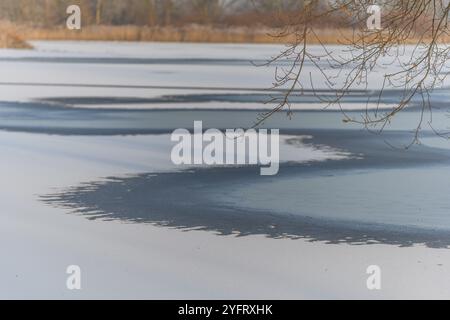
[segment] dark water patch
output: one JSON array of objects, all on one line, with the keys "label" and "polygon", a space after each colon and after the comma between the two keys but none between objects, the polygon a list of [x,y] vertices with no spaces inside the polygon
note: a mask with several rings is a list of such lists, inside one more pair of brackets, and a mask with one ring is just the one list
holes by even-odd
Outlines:
[{"label": "dark water patch", "polygon": [[[149,98],[123,97],[103,97],[99,96],[81,97],[51,97],[38,99],[41,101],[73,105],[119,104],[155,104],[178,103],[208,103],[215,102],[222,103],[226,102],[233,103],[257,103],[261,104],[261,109],[268,109],[264,104],[270,101],[279,101],[284,98],[286,92],[282,89],[274,90],[268,90],[258,89],[259,92],[245,93],[211,93],[189,94],[166,95]],[[358,105],[354,110],[361,111],[365,111],[368,103],[376,104],[380,103],[379,108],[380,112],[393,108],[383,104],[395,105],[401,102],[403,91],[398,89],[391,89],[389,90],[384,90],[380,98],[380,90],[353,90],[348,92],[345,96],[340,99],[340,103],[348,103]],[[294,103],[312,104],[311,109],[315,109],[314,104],[322,104],[326,101],[332,101],[336,98],[337,92],[328,90],[302,90],[302,92],[296,92],[291,94],[289,98],[290,103]],[[437,89],[434,93],[435,98],[430,100],[433,107],[442,107],[447,106],[450,101],[450,95],[447,89]],[[420,107],[422,101],[421,97],[414,97],[410,103],[410,107]],[[252,91],[256,91],[256,88],[248,88]],[[231,92],[238,88],[231,88]],[[319,108],[326,112],[325,108]],[[413,108],[408,108],[405,110],[410,110]]]},{"label": "dark water patch", "polygon": [[[438,230],[377,224],[367,224],[354,221],[335,221],[298,215],[292,215],[261,210],[254,210],[227,205],[220,201],[220,189],[223,184],[240,183],[243,172],[239,170],[223,170],[212,172],[201,172],[197,171],[176,173],[166,173],[155,175],[149,174],[126,178],[110,178],[107,182],[86,184],[61,193],[42,197],[42,200],[51,205],[68,209],[75,213],[92,220],[114,221],[115,220],[132,223],[142,223],[188,231],[193,230],[211,231],[223,236],[230,235],[244,236],[261,235],[271,238],[307,239],[312,242],[324,242],[330,244],[343,244],[357,245],[381,243],[405,247],[421,244],[436,248],[446,248],[450,246],[450,232]],[[212,188],[218,192],[211,192]]]},{"label": "dark water patch", "polygon": [[[157,89],[178,90],[182,91],[191,90],[218,91],[254,91],[263,92],[261,91],[270,92],[286,92],[286,89],[277,89],[273,88],[269,89],[265,88],[247,87],[228,87],[194,86],[171,86],[167,85],[163,86],[157,85],[117,84],[104,84],[74,83],[70,83],[28,82],[0,82],[0,86],[8,86],[41,87],[56,87],[85,88],[98,88],[121,89]],[[322,92],[320,89],[319,92]],[[330,91],[323,91],[328,92]]]},{"label": "dark water patch", "polygon": [[[306,239],[311,242],[318,241],[333,244],[345,243],[355,245],[382,243],[405,247],[420,244],[436,248],[447,248],[450,244],[450,232],[439,228],[425,228],[407,225],[403,226],[341,219],[328,219],[311,216],[305,206],[290,208],[295,214],[283,211],[258,209],[241,206],[230,200],[230,192],[248,189],[255,185],[268,185],[296,177],[301,184],[308,177],[320,177],[339,176],[355,170],[375,170],[389,168],[427,167],[450,164],[450,151],[431,148],[423,146],[417,146],[408,151],[387,149],[378,139],[366,133],[358,135],[351,131],[316,131],[308,133],[314,135],[314,145],[324,144],[362,155],[362,157],[336,161],[313,162],[304,164],[290,163],[282,164],[279,175],[272,177],[259,177],[259,168],[252,167],[232,168],[207,168],[154,174],[150,173],[127,177],[112,177],[100,182],[90,182],[53,194],[41,196],[41,200],[52,206],[68,209],[72,212],[93,220],[116,220],[131,223],[142,223],[184,230],[201,230],[214,232],[219,235],[234,235],[239,236],[262,235],[271,238]],[[405,139],[405,133],[390,133],[391,139],[400,142]],[[284,189],[270,189],[271,194],[279,195],[279,201],[283,201]],[[355,196],[348,209],[364,208]],[[329,203],[328,208],[333,211],[333,205],[323,194],[323,203]],[[316,189],[318,195],[322,192]],[[392,207],[392,214],[396,213]]]},{"label": "dark water patch", "polygon": [[[103,105],[126,104],[130,105],[141,104],[162,104],[183,103],[187,104],[200,103],[252,103],[262,104],[260,110],[267,110],[268,108],[264,104],[275,99],[277,101],[284,98],[284,94],[269,93],[243,93],[205,94],[190,94],[166,95],[158,97],[150,98],[120,97],[98,97],[94,96],[86,97],[71,97],[43,98],[38,100],[45,102],[59,103],[67,105]],[[323,111],[328,111],[324,108],[314,107],[314,104],[319,104],[324,102],[325,96],[318,96],[316,93],[292,94],[288,100],[292,103],[303,103],[312,104],[311,109],[317,108]],[[377,95],[359,95],[350,95],[343,98],[340,103],[352,103],[361,106],[355,109],[361,111],[365,110],[368,100],[376,102]],[[389,104],[394,104],[399,102],[398,96],[383,97],[382,103]],[[392,108],[380,105],[379,110],[386,110]],[[330,96],[330,100],[336,97]]]},{"label": "dark water patch", "polygon": [[[0,130],[69,135],[118,135],[164,133],[169,133],[178,128],[192,128],[194,121],[203,121],[204,128],[226,129],[231,128],[251,128],[258,117],[259,111],[255,110],[234,110],[216,109],[212,110],[198,109],[159,109],[119,108],[108,107],[102,108],[93,106],[88,108],[77,107],[55,101],[14,102],[8,101],[0,101]],[[337,129],[361,129],[360,125],[342,123],[343,115],[338,111],[323,111],[319,110],[294,111],[291,118],[287,118],[283,111],[274,115],[260,128],[276,128],[284,130],[296,130],[300,128],[309,130],[322,129],[332,130]],[[411,112],[405,112],[398,115],[385,130],[408,130],[411,140],[421,116],[420,111],[411,109]],[[433,125],[435,129],[448,129],[449,123],[446,112],[434,112],[433,117]],[[348,111],[346,114],[357,119],[361,116],[361,111]],[[427,135],[432,130],[424,124],[422,128],[422,134]],[[116,103],[123,103],[124,100],[118,99]],[[383,134],[378,139],[385,139]]]},{"label": "dark water patch", "polygon": [[[267,60],[228,59],[189,58],[144,58],[108,57],[1,57],[0,62],[14,62],[37,63],[79,64],[100,64],[123,65],[186,65],[209,66],[244,66],[265,65]],[[272,65],[288,65],[293,63],[287,60],[280,60]]]}]

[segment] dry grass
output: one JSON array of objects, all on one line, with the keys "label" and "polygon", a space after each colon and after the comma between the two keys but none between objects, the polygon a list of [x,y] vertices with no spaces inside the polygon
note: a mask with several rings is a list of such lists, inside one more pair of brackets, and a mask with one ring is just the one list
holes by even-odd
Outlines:
[{"label": "dry grass", "polygon": [[[293,40],[288,38],[279,38],[274,36],[276,30],[268,28],[242,27],[218,28],[196,25],[190,25],[183,27],[149,27],[127,26],[92,26],[86,27],[79,31],[73,31],[62,28],[55,28],[49,29],[20,27],[18,29],[19,35],[28,40],[77,40],[118,41],[124,41],[190,42],[217,43],[284,43]],[[331,29],[323,29],[318,34],[321,41],[311,38],[311,43],[321,43],[338,44],[340,39],[342,39],[342,35]],[[351,32],[344,30],[342,32],[350,36]]]},{"label": "dry grass", "polygon": [[[223,43],[288,43],[296,40],[292,37],[276,37],[277,30],[268,28],[244,27],[237,27],[221,28],[198,25],[190,25],[182,27],[150,27],[128,26],[89,26],[77,31],[69,30],[65,28],[40,28],[14,25],[6,22],[0,22],[0,48],[18,48],[27,49],[32,47],[24,40],[69,40],[104,41],[180,42]],[[354,36],[352,29],[337,29],[325,28],[315,30],[316,37],[309,36],[307,41],[311,44],[349,44]],[[444,43],[450,43],[450,37],[439,40]],[[417,39],[409,39],[406,43],[417,43]]]},{"label": "dry grass", "polygon": [[16,28],[8,24],[0,24],[0,48],[26,49],[30,49],[33,47],[25,41],[17,32]]},{"label": "dry grass", "polygon": [[127,26],[92,26],[86,27],[79,31],[72,31],[64,28],[42,29],[20,28],[20,34],[25,38],[29,40],[91,40],[114,41],[143,41],[174,42],[196,42],[219,43],[223,42],[228,43],[269,43],[277,41],[268,34],[271,30],[258,30],[247,28],[211,28],[204,26],[198,26],[194,25],[185,27],[149,27]]}]

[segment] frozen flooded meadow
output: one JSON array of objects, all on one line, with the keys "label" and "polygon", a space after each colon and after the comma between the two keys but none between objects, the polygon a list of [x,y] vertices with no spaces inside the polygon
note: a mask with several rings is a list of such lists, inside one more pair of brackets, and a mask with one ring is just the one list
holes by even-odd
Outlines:
[{"label": "frozen flooded meadow", "polygon": [[[171,132],[182,127],[192,132],[195,121],[202,121],[204,129],[250,128],[260,112],[271,107],[266,101],[282,92],[271,89],[274,67],[256,67],[281,49],[277,45],[228,45],[133,43],[36,42],[33,51],[0,50],[0,119],[1,173],[0,247],[5,256],[0,265],[0,283],[9,289],[0,293],[5,298],[22,297],[25,291],[30,298],[242,298],[393,298],[448,297],[450,293],[450,199],[450,145],[424,125],[421,144],[406,150],[420,114],[414,103],[380,135],[371,133],[354,124],[343,124],[341,112],[332,108],[324,110],[313,91],[293,97],[294,117],[290,120],[283,114],[277,114],[261,127],[280,130],[280,166],[277,176],[259,176],[259,166],[175,166],[171,160]],[[380,88],[375,87],[353,91],[343,104],[349,113],[358,116],[372,106],[366,97],[377,97]],[[448,125],[447,108],[450,96],[445,85],[433,92],[433,128],[446,129]],[[83,290],[76,292],[65,289],[66,266],[78,264],[86,275]],[[366,290],[366,268],[374,263],[383,267],[384,289],[378,292]],[[382,108],[388,108],[398,100],[398,91],[390,89],[382,102]],[[317,88],[324,95],[333,95],[325,88]]]}]

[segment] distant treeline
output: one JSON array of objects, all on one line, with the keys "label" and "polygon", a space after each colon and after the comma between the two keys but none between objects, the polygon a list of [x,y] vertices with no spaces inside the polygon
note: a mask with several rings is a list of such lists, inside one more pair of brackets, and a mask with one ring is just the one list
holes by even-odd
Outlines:
[{"label": "distant treeline", "polygon": [[[0,0],[0,20],[6,20],[16,24],[49,27],[64,25],[66,18],[66,7],[75,4],[81,6],[83,25],[114,25],[118,26],[129,25],[154,27],[155,26],[170,26],[179,27],[191,24],[222,26],[256,26],[261,25],[269,27],[278,27],[284,25],[289,18],[295,17],[295,13],[302,9],[305,0]],[[339,16],[331,20],[329,16],[326,21],[317,22],[326,27],[335,25],[342,21]],[[328,1],[315,0],[319,5],[325,8]]]}]

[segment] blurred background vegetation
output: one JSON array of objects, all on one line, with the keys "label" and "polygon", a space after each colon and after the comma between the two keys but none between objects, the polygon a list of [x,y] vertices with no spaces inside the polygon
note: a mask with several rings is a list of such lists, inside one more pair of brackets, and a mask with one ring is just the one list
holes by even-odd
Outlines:
[{"label": "blurred background vegetation", "polygon": [[[16,39],[35,40],[102,40],[125,41],[160,41],[266,43],[287,41],[275,36],[278,30],[292,22],[302,9],[305,1],[301,0],[0,0],[0,25],[10,42],[17,43]],[[322,31],[321,40],[330,43],[337,42],[336,28],[344,25],[348,26],[348,18],[337,14],[316,22]],[[79,5],[82,12],[82,30],[74,32],[66,29],[65,25],[67,17],[66,8],[74,4]],[[327,9],[328,5],[326,0],[315,0],[319,8]]]}]

